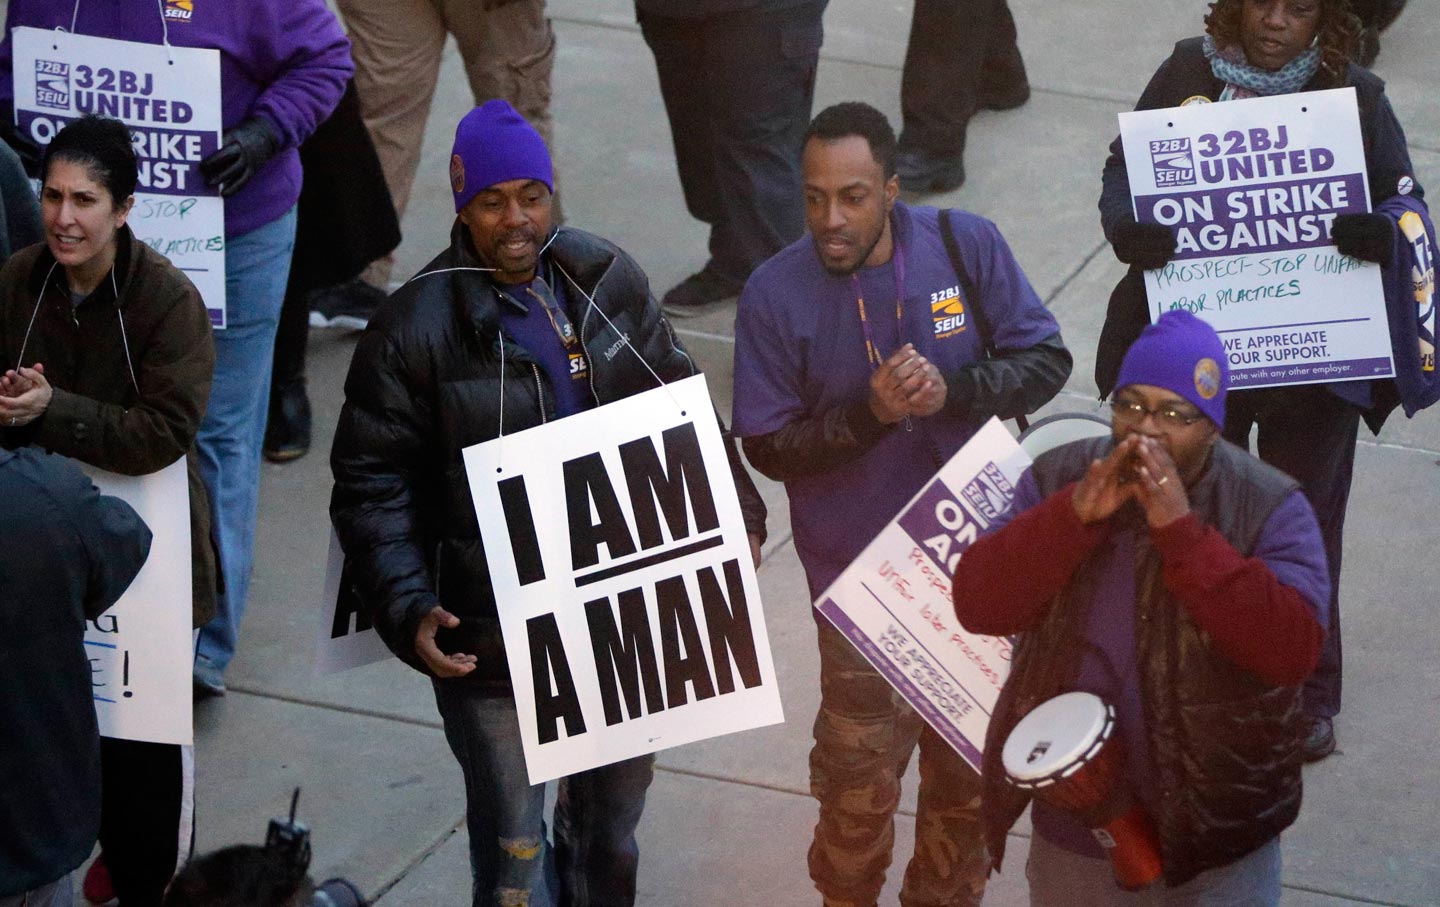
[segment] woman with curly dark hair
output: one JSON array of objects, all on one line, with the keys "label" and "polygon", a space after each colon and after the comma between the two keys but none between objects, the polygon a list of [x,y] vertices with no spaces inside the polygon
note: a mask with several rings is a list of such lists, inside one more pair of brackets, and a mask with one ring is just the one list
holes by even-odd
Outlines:
[{"label": "woman with curly dark hair", "polygon": [[[1351,62],[1361,27],[1348,0],[1215,0],[1204,19],[1207,35],[1180,41],[1150,81],[1136,107],[1140,110],[1348,87],[1356,93],[1372,210],[1391,197],[1423,198],[1423,190],[1414,175],[1403,132],[1378,77]],[[1232,391],[1223,434],[1233,442],[1246,447],[1256,426],[1259,457],[1299,479],[1320,521],[1332,580],[1328,637],[1318,670],[1305,684],[1303,702],[1308,724],[1303,756],[1310,762],[1324,757],[1335,749],[1332,720],[1340,709],[1341,673],[1338,591],[1344,517],[1352,476],[1357,431],[1361,416],[1376,433],[1395,403],[1393,382],[1364,380]],[[1176,252],[1176,239],[1172,227],[1135,221],[1121,142],[1116,137],[1105,166],[1100,207],[1102,227],[1119,260],[1131,267],[1112,293],[1097,353],[1096,380],[1102,394],[1112,390],[1122,355],[1149,320],[1142,271],[1164,266]],[[1395,233],[1392,221],[1382,213],[1336,216],[1330,235],[1341,253],[1383,265],[1391,259]]]}]

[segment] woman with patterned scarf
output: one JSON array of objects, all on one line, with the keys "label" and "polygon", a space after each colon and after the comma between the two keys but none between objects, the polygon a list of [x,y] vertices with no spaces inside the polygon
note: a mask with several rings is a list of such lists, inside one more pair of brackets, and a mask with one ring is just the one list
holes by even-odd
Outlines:
[{"label": "woman with patterned scarf", "polygon": [[[1348,0],[1216,0],[1204,20],[1207,34],[1179,42],[1148,84],[1135,109],[1144,110],[1344,87],[1355,88],[1373,210],[1388,198],[1406,194],[1418,202],[1424,191],[1415,178],[1402,129],[1386,96],[1382,80],[1351,62],[1360,28]],[[1333,721],[1341,706],[1341,647],[1338,597],[1344,518],[1351,484],[1358,425],[1362,416],[1376,433],[1389,410],[1390,389],[1375,380],[1232,391],[1223,436],[1245,448],[1256,426],[1259,457],[1299,480],[1320,522],[1332,582],[1328,636],[1319,666],[1305,684],[1303,700],[1309,724],[1303,752],[1308,762],[1322,759],[1335,749]],[[1103,230],[1118,259],[1131,267],[1112,292],[1097,352],[1096,381],[1102,395],[1111,392],[1123,353],[1149,320],[1142,271],[1164,266],[1177,251],[1172,227],[1135,221],[1121,141],[1116,137],[1105,166],[1100,207]],[[1341,253],[1383,265],[1391,260],[1395,235],[1392,222],[1384,214],[1354,214],[1335,217],[1331,235]]]}]

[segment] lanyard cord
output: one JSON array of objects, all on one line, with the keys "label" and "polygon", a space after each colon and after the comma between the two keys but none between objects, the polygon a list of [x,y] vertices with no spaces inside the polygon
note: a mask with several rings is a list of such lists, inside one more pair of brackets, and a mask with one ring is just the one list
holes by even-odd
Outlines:
[{"label": "lanyard cord", "polygon": [[[856,296],[857,306],[864,336],[867,356],[873,370],[878,369],[883,363],[885,358],[880,351],[869,322],[857,272],[851,274],[852,287]],[[893,257],[896,291],[895,311],[897,327],[897,342],[903,339],[903,301],[905,293],[905,264],[903,250],[897,241]]]},{"label": "lanyard cord", "polygon": [[[867,316],[858,273],[852,273],[851,277],[852,287],[855,292],[858,310],[866,347],[867,358],[874,372],[886,361],[880,351]],[[903,249],[897,239],[894,243],[893,259],[896,290],[895,312],[897,329],[897,346],[903,342],[903,301],[905,294],[905,263]],[[902,421],[906,431],[913,431],[913,421],[909,415],[905,415]]]},{"label": "lanyard cord", "polygon": [[[115,306],[127,367],[138,397],[140,389],[134,368],[133,361],[128,345],[128,339],[119,298],[113,264],[109,274],[115,301]],[[34,307],[23,338],[15,368],[17,372],[22,367],[25,353],[32,330],[46,291],[50,286],[51,277],[58,264],[58,260],[49,269]]]}]

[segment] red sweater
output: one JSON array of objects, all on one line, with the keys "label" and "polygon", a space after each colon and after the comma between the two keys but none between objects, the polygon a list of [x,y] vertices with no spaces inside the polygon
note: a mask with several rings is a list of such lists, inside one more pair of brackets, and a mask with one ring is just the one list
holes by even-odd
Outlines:
[{"label": "red sweater", "polygon": [[[1216,652],[1265,681],[1280,686],[1299,685],[1315,670],[1325,634],[1303,597],[1295,588],[1282,584],[1261,558],[1245,558],[1217,531],[1191,514],[1150,532],[1152,543],[1162,558],[1165,589],[1188,610],[1197,627],[1208,634]],[[1063,589],[1087,555],[1117,527],[1114,520],[1081,523],[1071,503],[1074,483],[1020,514],[995,533],[977,540],[962,556],[953,580],[957,618],[968,631],[989,635],[1008,635],[1038,627],[1054,597]],[[1045,551],[1045,558],[1033,557],[1035,551]]]}]

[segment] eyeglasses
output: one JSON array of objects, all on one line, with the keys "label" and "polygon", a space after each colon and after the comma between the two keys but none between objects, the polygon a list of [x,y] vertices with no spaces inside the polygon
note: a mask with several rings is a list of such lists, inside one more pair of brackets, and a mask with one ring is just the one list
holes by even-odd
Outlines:
[{"label": "eyeglasses", "polygon": [[1130,424],[1139,424],[1147,415],[1154,416],[1157,424],[1163,429],[1182,429],[1206,418],[1203,414],[1169,405],[1152,410],[1135,401],[1111,399],[1110,405],[1115,421]]}]

